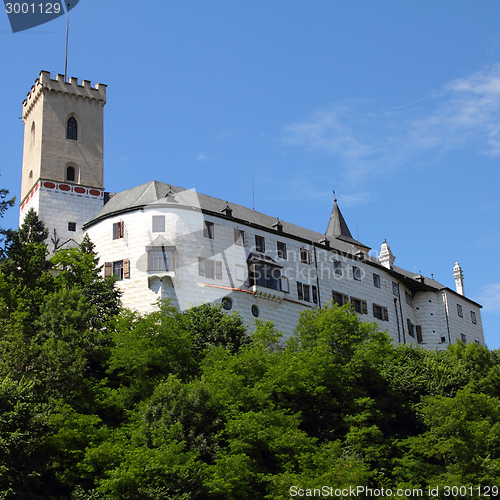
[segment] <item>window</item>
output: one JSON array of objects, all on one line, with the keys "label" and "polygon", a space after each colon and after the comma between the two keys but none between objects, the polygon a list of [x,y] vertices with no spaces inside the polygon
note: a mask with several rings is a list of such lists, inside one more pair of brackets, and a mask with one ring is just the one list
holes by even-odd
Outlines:
[{"label": "window", "polygon": [[289,293],[290,291],[289,279],[286,277],[282,276],[281,279],[281,291],[286,292],[284,293]]},{"label": "window", "polygon": [[304,247],[300,249],[300,259],[301,263],[311,264],[310,254],[310,251]]},{"label": "window", "polygon": [[203,234],[205,238],[214,239],[214,223],[209,221],[205,221]]},{"label": "window", "polygon": [[415,330],[414,326],[411,322],[409,318],[407,318],[407,322],[408,332],[410,336],[414,338],[415,336]]},{"label": "window", "polygon": [[282,242],[278,241],[277,244],[277,254],[279,258],[287,260],[287,251],[286,244]]},{"label": "window", "polygon": [[199,258],[199,275],[210,279],[214,279],[221,280],[222,278],[222,262],[220,261]]},{"label": "window", "polygon": [[422,329],[421,325],[416,325],[415,329],[416,327],[417,340],[420,344],[421,343],[423,342]]},{"label": "window", "polygon": [[297,282],[297,295],[299,300],[303,300],[303,287],[301,282]]},{"label": "window", "polygon": [[161,247],[149,249],[148,252],[148,271],[173,271],[173,251]]},{"label": "window", "polygon": [[252,315],[255,317],[259,317],[259,309],[256,305],[252,305],[251,310]]},{"label": "window", "polygon": [[349,301],[353,306],[356,312],[360,314],[367,314],[368,312],[367,303],[368,302],[354,297],[350,297]]},{"label": "window", "polygon": [[413,306],[412,295],[406,291],[405,292],[405,298],[406,302],[409,306],[413,308]]},{"label": "window", "polygon": [[123,261],[116,261],[118,262],[113,262],[113,275],[117,276],[118,280],[122,280],[123,278]]},{"label": "window", "polygon": [[114,223],[113,226],[113,240],[123,238],[124,232],[124,225],[123,221],[119,221],[121,222]]},{"label": "window", "polygon": [[117,276],[118,280],[129,279],[130,277],[130,260],[119,260],[121,261],[110,262],[106,262],[104,267],[105,269],[105,277]]},{"label": "window", "polygon": [[470,311],[471,319],[471,320],[473,324],[477,324],[477,322],[476,315],[474,311]]},{"label": "window", "polygon": [[465,344],[467,343],[466,336],[465,334],[461,334],[461,341]]},{"label": "window", "polygon": [[374,303],[373,306],[373,316],[378,319],[380,320],[384,320],[383,307],[378,305]]},{"label": "window", "polygon": [[342,265],[341,261],[334,260],[333,262],[334,268],[334,273],[338,276],[342,276],[343,272],[342,271]]},{"label": "window", "polygon": [[357,281],[361,281],[361,269],[355,266],[353,266],[353,279]]},{"label": "window", "polygon": [[77,231],[76,230],[76,223],[74,222],[68,222],[68,231],[73,232]]},{"label": "window", "polygon": [[70,117],[67,122],[67,134],[66,138],[69,139],[73,140],[77,140],[77,122],[75,118],[74,117]]},{"label": "window", "polygon": [[33,120],[32,124],[31,129],[30,146],[33,147],[35,143],[35,123]]},{"label": "window", "polygon": [[164,215],[161,215],[157,216],[152,216],[152,232],[165,232],[165,217]]},{"label": "window", "polygon": [[234,241],[236,245],[240,246],[244,246],[245,244],[245,231],[237,228],[234,228]]},{"label": "window", "polygon": [[228,311],[232,309],[233,305],[232,299],[228,297],[224,297],[222,300],[222,307],[224,310],[228,310]]},{"label": "window", "polygon": [[457,312],[458,316],[463,318],[463,313],[462,306],[459,304],[457,304]]},{"label": "window", "polygon": [[255,237],[255,250],[258,252],[265,253],[265,239],[263,236],[257,235]]},{"label": "window", "polygon": [[376,274],[373,274],[373,286],[377,288],[381,288],[381,286],[380,275]]},{"label": "window", "polygon": [[74,166],[68,166],[66,169],[66,180],[71,182],[75,182],[76,180],[76,171]]},{"label": "window", "polygon": [[392,286],[393,294],[394,295],[397,297],[399,297],[399,291],[398,284],[394,282],[392,282]]},{"label": "window", "polygon": [[384,321],[389,321],[389,319],[388,308],[383,306],[377,306],[375,303],[374,305],[374,317],[375,315],[375,306],[380,307],[381,311],[381,316],[382,317],[378,318]]},{"label": "window", "polygon": [[341,306],[349,302],[349,298],[348,296],[338,292],[332,290],[332,294],[333,302],[340,306]]},{"label": "window", "polygon": [[313,303],[318,303],[318,291],[316,286],[314,285],[311,286],[297,281],[297,293],[299,300],[303,300],[307,302],[311,302],[311,298]]},{"label": "window", "polygon": [[249,282],[251,286],[256,285],[275,290],[281,291],[281,269],[276,266],[261,262],[250,263]]}]

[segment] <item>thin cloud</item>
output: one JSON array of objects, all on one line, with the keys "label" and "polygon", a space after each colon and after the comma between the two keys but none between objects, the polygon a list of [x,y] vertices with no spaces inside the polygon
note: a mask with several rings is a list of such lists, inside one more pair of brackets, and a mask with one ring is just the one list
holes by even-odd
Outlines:
[{"label": "thin cloud", "polygon": [[491,313],[500,313],[500,282],[491,284],[484,286],[478,299],[478,302],[482,304],[484,311]]},{"label": "thin cloud", "polygon": [[471,75],[449,82],[432,95],[408,105],[402,105],[392,109],[375,112],[368,110],[368,103],[353,103],[315,112],[308,120],[285,127],[282,142],[290,147],[302,147],[308,150],[336,157],[345,179],[353,183],[360,183],[369,172],[386,173],[402,168],[418,165],[421,160],[432,161],[448,151],[461,149],[467,147],[487,156],[500,156],[500,64],[495,64]]}]

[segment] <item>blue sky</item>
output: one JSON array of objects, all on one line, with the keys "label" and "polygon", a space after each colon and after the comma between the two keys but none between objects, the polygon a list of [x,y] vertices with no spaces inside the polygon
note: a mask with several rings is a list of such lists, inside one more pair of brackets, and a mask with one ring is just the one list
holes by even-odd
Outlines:
[{"label": "blue sky", "polygon": [[[487,346],[500,348],[500,270],[494,258],[500,246],[500,170],[500,2],[493,0],[390,0],[153,0],[146,2],[107,0],[81,0],[71,13],[68,75],[108,84],[108,102],[105,108],[105,183],[107,191],[119,191],[155,179],[252,207],[252,177],[255,185],[255,208],[260,211],[323,233],[326,229],[335,191],[342,211],[355,238],[377,250],[386,237],[396,257],[396,265],[431,276],[454,290],[453,267],[457,260],[464,270],[466,296],[483,304],[482,317]],[[41,70],[64,73],[65,17],[16,35],[11,33],[6,13],[0,16],[3,76],[0,80],[0,140],[2,155],[0,186],[19,196],[21,173],[23,130],[20,105]],[[18,222],[17,207],[5,216],[2,225],[14,227]]]}]

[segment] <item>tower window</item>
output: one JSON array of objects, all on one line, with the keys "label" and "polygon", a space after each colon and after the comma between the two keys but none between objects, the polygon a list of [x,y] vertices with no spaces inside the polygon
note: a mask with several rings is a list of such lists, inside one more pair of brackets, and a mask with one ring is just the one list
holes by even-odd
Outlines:
[{"label": "tower window", "polygon": [[33,147],[35,143],[35,122],[33,122],[31,128],[30,142],[30,146]]},{"label": "tower window", "polygon": [[66,180],[69,181],[75,182],[76,178],[76,171],[74,166],[68,166],[66,170]]},{"label": "tower window", "polygon": [[77,122],[75,118],[74,117],[70,117],[67,122],[67,139],[76,140],[77,140]]}]

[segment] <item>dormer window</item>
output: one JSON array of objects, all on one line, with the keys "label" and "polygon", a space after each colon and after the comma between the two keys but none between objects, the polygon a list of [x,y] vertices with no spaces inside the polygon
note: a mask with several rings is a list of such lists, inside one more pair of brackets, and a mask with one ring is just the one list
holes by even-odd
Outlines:
[{"label": "dormer window", "polygon": [[73,116],[68,119],[67,124],[67,137],[65,138],[72,140],[77,140],[77,122],[76,120]]}]

